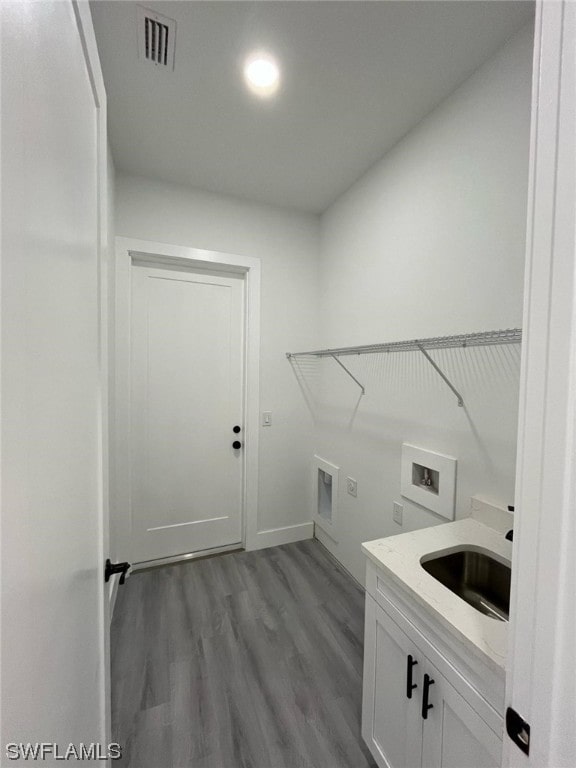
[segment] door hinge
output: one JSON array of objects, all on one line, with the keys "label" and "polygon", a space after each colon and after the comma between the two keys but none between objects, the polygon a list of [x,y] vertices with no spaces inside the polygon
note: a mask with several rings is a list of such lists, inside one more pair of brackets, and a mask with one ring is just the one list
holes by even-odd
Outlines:
[{"label": "door hinge", "polygon": [[530,742],[530,725],[512,708],[508,706],[506,713],[506,730],[508,735],[515,744],[527,755],[529,754]]}]

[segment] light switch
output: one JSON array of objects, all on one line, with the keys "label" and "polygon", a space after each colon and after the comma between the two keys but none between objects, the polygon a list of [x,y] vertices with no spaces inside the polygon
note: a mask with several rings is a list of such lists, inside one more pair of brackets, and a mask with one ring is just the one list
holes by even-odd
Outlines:
[{"label": "light switch", "polygon": [[272,415],[271,411],[267,411],[262,413],[262,426],[271,426],[272,424]]}]

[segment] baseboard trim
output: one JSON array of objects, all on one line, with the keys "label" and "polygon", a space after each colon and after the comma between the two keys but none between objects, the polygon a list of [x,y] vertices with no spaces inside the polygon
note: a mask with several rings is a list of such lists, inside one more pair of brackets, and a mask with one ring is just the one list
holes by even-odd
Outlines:
[{"label": "baseboard trim", "polygon": [[257,533],[254,549],[259,549],[291,543],[302,540],[313,538],[314,526],[312,522],[308,522],[300,524],[261,531]]},{"label": "baseboard trim", "polygon": [[366,591],[365,587],[343,564],[339,559],[329,548],[326,544],[318,535],[318,530],[324,535],[330,538],[322,528],[316,526],[314,534],[315,539],[325,551],[332,561],[333,560],[335,565],[351,579],[355,582],[358,587],[364,592]]},{"label": "baseboard trim", "polygon": [[338,544],[338,540],[335,537],[332,524],[328,523],[320,518],[320,516],[314,515],[314,537],[316,534],[316,532],[319,528],[325,536],[326,536],[336,545]]}]

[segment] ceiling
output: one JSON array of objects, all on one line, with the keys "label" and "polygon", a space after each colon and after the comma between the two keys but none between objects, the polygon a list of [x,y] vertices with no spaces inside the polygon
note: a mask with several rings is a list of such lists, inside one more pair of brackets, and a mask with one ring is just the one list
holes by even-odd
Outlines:
[{"label": "ceiling", "polygon": [[[177,20],[175,68],[170,72],[138,60],[136,2],[95,0],[91,6],[108,97],[109,135],[117,170],[256,201],[314,212],[322,212],[400,139],[532,17],[533,3],[454,0],[450,2],[377,1],[255,2],[143,2],[144,6]],[[269,102],[256,98],[243,86],[242,61],[255,48],[266,48],[278,58],[283,78],[279,92]]]}]

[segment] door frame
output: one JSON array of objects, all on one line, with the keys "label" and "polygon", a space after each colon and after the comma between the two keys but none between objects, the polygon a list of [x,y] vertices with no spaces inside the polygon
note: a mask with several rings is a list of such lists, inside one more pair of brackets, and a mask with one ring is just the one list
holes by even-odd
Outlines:
[{"label": "door frame", "polygon": [[[244,281],[245,313],[243,392],[245,448],[243,452],[242,515],[242,545],[248,550],[257,548],[259,433],[260,296],[261,274],[261,259],[190,247],[116,236],[115,367],[114,409],[115,413],[115,474],[114,513],[127,516],[123,527],[125,540],[117,543],[123,558],[132,562],[131,453],[130,421],[131,405],[131,270],[134,262],[144,260],[160,267],[168,265],[180,267],[185,270],[199,269],[243,276]],[[156,564],[191,558],[198,554],[184,552],[182,556],[152,561]]]},{"label": "door frame", "polygon": [[530,751],[528,757],[504,734],[503,765],[520,768],[574,765],[576,738],[573,725],[576,718],[574,639],[576,632],[576,571],[573,564],[576,555],[576,282],[576,4],[571,0],[538,0],[536,5],[523,335],[514,530],[512,583],[505,705],[513,708],[531,727]]},{"label": "door frame", "polygon": [[99,351],[100,365],[99,398],[100,417],[99,452],[100,462],[98,487],[100,496],[98,522],[98,548],[102,571],[100,583],[100,620],[102,631],[100,639],[100,660],[101,720],[104,727],[105,742],[110,743],[112,731],[111,704],[110,636],[109,629],[111,619],[109,593],[104,581],[104,563],[110,552],[109,543],[110,478],[109,465],[109,363],[108,333],[109,325],[109,272],[112,255],[109,251],[109,237],[111,226],[108,204],[108,157],[107,98],[93,23],[88,0],[71,0],[96,109],[97,155],[97,240],[98,270],[96,275],[99,310],[98,324],[99,328]]}]

